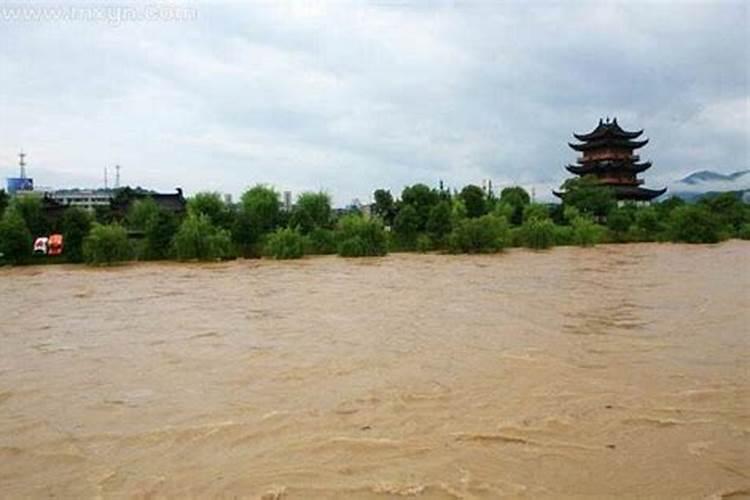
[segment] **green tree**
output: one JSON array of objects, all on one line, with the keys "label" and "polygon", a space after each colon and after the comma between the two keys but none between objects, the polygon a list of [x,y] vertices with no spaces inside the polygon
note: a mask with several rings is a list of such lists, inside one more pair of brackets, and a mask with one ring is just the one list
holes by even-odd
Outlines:
[{"label": "green tree", "polygon": [[381,221],[377,219],[366,219],[361,216],[355,214],[351,214],[341,218],[338,222],[336,230],[338,242],[338,251],[339,255],[348,257],[381,256],[387,254],[388,246],[386,233]]},{"label": "green tree", "polygon": [[44,214],[41,198],[34,196],[17,196],[12,200],[11,205],[24,220],[27,227],[31,233],[33,238],[47,235],[49,231],[49,225]]},{"label": "green tree", "polygon": [[150,197],[135,200],[130,206],[126,217],[126,221],[129,228],[141,231],[145,230],[148,221],[158,213],[159,208],[154,200]]},{"label": "green tree", "polygon": [[593,246],[601,241],[603,228],[593,221],[590,216],[580,216],[573,219],[571,226],[572,228],[572,239],[574,243],[580,246]]},{"label": "green tree", "polygon": [[302,258],[305,254],[306,241],[304,236],[297,229],[287,228],[280,228],[270,234],[265,246],[265,253],[270,256],[276,259],[295,259]]},{"label": "green tree", "polygon": [[707,197],[701,200],[699,204],[704,206],[713,213],[721,227],[721,230],[735,236],[743,224],[750,221],[748,208],[736,193],[727,192],[713,196]]},{"label": "green tree", "polygon": [[69,262],[84,262],[83,243],[91,228],[92,224],[92,219],[89,213],[82,209],[77,207],[70,207],[65,210],[62,222],[62,227],[64,246],[64,254]]},{"label": "green tree", "polygon": [[5,211],[0,221],[0,259],[13,264],[25,263],[31,255],[33,242],[31,234],[22,215],[16,210],[12,208]]},{"label": "green tree", "polygon": [[450,201],[445,200],[441,201],[431,209],[428,219],[426,229],[432,240],[440,246],[442,245],[446,238],[450,233],[452,229],[452,206]]},{"label": "green tree", "polygon": [[408,204],[402,206],[394,220],[393,226],[393,230],[400,244],[407,248],[411,248],[415,242],[417,236],[419,232],[420,224],[420,218],[416,210],[413,205]]},{"label": "green tree", "polygon": [[449,250],[454,253],[490,253],[499,251],[509,244],[509,229],[506,219],[489,214],[475,218],[462,219],[453,229],[449,238]]},{"label": "green tree", "polygon": [[528,205],[524,209],[523,218],[524,222],[534,220],[549,220],[550,216],[549,210],[547,206],[542,204],[537,203],[533,203]]},{"label": "green tree", "polygon": [[548,218],[535,217],[530,218],[526,218],[521,228],[521,238],[524,246],[535,249],[545,249],[555,245],[556,232],[554,223]]},{"label": "green tree", "polygon": [[178,260],[200,260],[207,261],[227,258],[231,256],[231,239],[228,230],[218,228],[212,224],[211,220],[206,214],[188,214],[181,224],[173,239],[173,247]]},{"label": "green tree", "polygon": [[387,226],[392,226],[396,213],[396,206],[392,195],[389,190],[381,189],[377,189],[373,195],[374,199],[373,212],[376,216],[380,217]]},{"label": "green tree", "polygon": [[145,253],[145,258],[151,260],[159,260],[168,258],[171,252],[171,248],[172,241],[179,227],[177,218],[172,212],[160,209],[147,220],[144,231]]},{"label": "green tree", "polygon": [[234,239],[248,251],[253,254],[252,247],[257,245],[264,235],[275,229],[281,219],[279,195],[273,188],[257,184],[242,195],[240,207],[235,224],[233,234]]},{"label": "green tree", "polygon": [[234,221],[234,214],[232,209],[222,198],[221,194],[216,192],[198,192],[187,201],[187,207],[188,213],[192,213],[198,215],[203,214],[207,216],[215,226],[225,229],[230,229]]},{"label": "green tree", "polygon": [[5,190],[0,189],[0,218],[2,217],[6,208],[8,207],[9,203],[9,196],[5,191]]},{"label": "green tree", "polygon": [[530,197],[527,191],[525,191],[521,186],[512,186],[502,189],[500,197],[500,203],[512,207],[512,214],[509,219],[510,223],[517,226],[522,224],[523,220],[523,212],[525,208],[530,202]]},{"label": "green tree", "polygon": [[418,225],[417,229],[419,233],[425,230],[430,211],[441,199],[438,191],[420,183],[403,189],[401,197],[401,202],[399,208],[399,212],[406,205],[411,205],[416,211],[418,218]]},{"label": "green tree", "polygon": [[83,253],[84,259],[88,264],[97,265],[109,265],[124,261],[129,259],[131,254],[130,247],[126,230],[118,224],[104,225],[95,223],[86,237],[83,242]]},{"label": "green tree", "polygon": [[609,213],[607,217],[607,226],[610,230],[615,240],[621,242],[627,240],[632,225],[634,225],[635,221],[636,210],[630,206],[614,207]]},{"label": "green tree", "polygon": [[298,228],[303,234],[307,234],[316,228],[326,228],[330,226],[332,217],[331,200],[330,195],[324,192],[306,192],[299,195],[289,221],[289,226]]},{"label": "green tree", "polygon": [[721,224],[717,217],[707,207],[700,205],[685,205],[673,209],[670,215],[668,224],[670,237],[673,241],[689,243],[715,243],[721,240]]},{"label": "green tree", "polygon": [[460,199],[463,201],[466,208],[467,216],[470,218],[476,218],[486,214],[487,212],[487,202],[484,190],[478,186],[474,185],[466,185],[461,191],[459,195]]},{"label": "green tree", "polygon": [[597,178],[586,176],[581,178],[575,178],[566,180],[562,186],[563,193],[563,201],[565,205],[576,207],[582,213],[598,218],[605,218],[608,214],[610,210],[616,206],[614,191],[610,188],[599,184]]}]

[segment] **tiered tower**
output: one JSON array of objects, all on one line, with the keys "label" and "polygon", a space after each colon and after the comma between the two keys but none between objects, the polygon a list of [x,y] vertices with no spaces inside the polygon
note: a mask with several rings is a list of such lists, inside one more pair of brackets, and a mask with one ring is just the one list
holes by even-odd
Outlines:
[{"label": "tiered tower", "polygon": [[[649,201],[665,193],[667,188],[654,190],[641,187],[642,181],[636,175],[651,168],[651,161],[640,162],[640,157],[633,152],[649,143],[648,139],[636,140],[642,135],[643,130],[630,132],[622,129],[615,119],[600,120],[598,126],[588,134],[573,134],[581,143],[569,143],[570,148],[582,154],[577,160],[577,165],[565,166],[568,171],[579,176],[594,176],[601,185],[612,187],[617,201]],[[564,193],[555,192],[556,196],[563,197]]]}]

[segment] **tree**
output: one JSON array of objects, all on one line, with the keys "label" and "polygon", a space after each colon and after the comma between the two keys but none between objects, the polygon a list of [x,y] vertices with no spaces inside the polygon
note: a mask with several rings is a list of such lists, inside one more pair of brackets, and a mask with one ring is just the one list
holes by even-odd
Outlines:
[{"label": "tree", "polygon": [[337,238],[339,242],[338,247],[338,255],[350,257],[381,256],[387,254],[387,236],[384,228],[381,222],[377,219],[366,219],[361,216],[353,214],[342,217],[339,221],[336,228]]},{"label": "tree", "polygon": [[567,179],[562,186],[563,193],[563,201],[565,205],[576,207],[579,211],[597,218],[605,218],[611,209],[615,207],[616,203],[614,193],[611,188],[599,184],[597,179],[589,176],[579,178]]},{"label": "tree", "polygon": [[500,197],[500,203],[508,205],[513,209],[509,222],[514,225],[520,225],[523,221],[523,213],[524,209],[530,202],[530,197],[527,191],[519,186],[512,186],[502,189]]},{"label": "tree", "polygon": [[394,199],[389,190],[381,189],[377,189],[373,195],[374,198],[373,213],[382,219],[385,224],[391,226],[395,217],[396,211]]},{"label": "tree", "polygon": [[477,218],[487,213],[487,207],[486,196],[484,190],[478,186],[474,185],[467,185],[460,192],[459,196],[464,203],[469,218]]},{"label": "tree", "polygon": [[31,234],[21,214],[12,208],[5,211],[0,221],[0,258],[10,263],[14,264],[23,263],[30,257],[33,243]]},{"label": "tree", "polygon": [[452,224],[451,220],[452,210],[451,201],[443,200],[431,209],[426,228],[433,241],[439,245],[443,242],[452,229]]},{"label": "tree", "polygon": [[227,258],[231,256],[231,239],[228,230],[218,228],[212,224],[211,220],[206,214],[188,214],[181,224],[173,239],[173,247],[178,260],[201,260],[206,261]]},{"label": "tree", "polygon": [[526,221],[537,220],[549,220],[550,216],[548,207],[542,204],[538,203],[533,203],[528,205],[524,209],[523,218],[524,224]]},{"label": "tree", "polygon": [[616,241],[625,241],[628,233],[635,220],[635,211],[633,207],[624,206],[622,207],[616,207],[611,210],[610,211],[607,217],[607,226],[612,232]]},{"label": "tree", "polygon": [[414,206],[410,205],[403,205],[393,221],[393,229],[400,243],[407,247],[411,247],[415,242],[420,226],[420,218]]},{"label": "tree", "polygon": [[77,207],[70,207],[65,210],[62,222],[62,229],[64,240],[64,254],[69,262],[83,262],[84,258],[83,245],[84,241],[90,230],[92,225],[92,219],[89,213],[82,209]]},{"label": "tree", "polygon": [[158,260],[167,258],[171,252],[171,243],[179,227],[176,216],[172,213],[162,209],[160,209],[150,217],[146,223],[144,231],[145,251],[145,259]]},{"label": "tree", "polygon": [[118,224],[103,225],[95,223],[83,242],[83,253],[85,261],[89,264],[96,265],[109,265],[127,260],[130,258],[131,253],[126,230]]},{"label": "tree", "polygon": [[668,220],[670,238],[674,241],[689,243],[715,243],[721,240],[720,222],[717,217],[707,208],[701,205],[686,205],[673,209]]},{"label": "tree", "polygon": [[295,206],[292,212],[289,222],[289,227],[297,227],[304,234],[310,233],[313,229],[329,227],[332,218],[331,199],[327,193],[323,192],[306,192],[299,195]]},{"label": "tree", "polygon": [[188,213],[192,213],[198,215],[203,214],[208,216],[212,223],[217,226],[228,230],[232,227],[234,216],[232,209],[225,202],[222,198],[220,193],[214,192],[198,192],[187,201],[187,207]]},{"label": "tree", "polygon": [[270,234],[265,247],[266,254],[276,259],[297,259],[304,256],[306,243],[305,238],[297,229],[285,228],[280,228]]},{"label": "tree", "polygon": [[497,252],[509,244],[509,231],[507,221],[503,218],[492,215],[485,215],[480,217],[463,219],[453,228],[449,238],[449,247],[452,253],[490,253]]},{"label": "tree", "polygon": [[5,190],[0,189],[0,218],[2,217],[6,208],[8,207],[9,203],[9,197]]},{"label": "tree", "polygon": [[411,205],[416,211],[418,218],[418,225],[417,230],[420,232],[425,230],[430,211],[441,199],[439,193],[435,190],[423,184],[415,184],[402,190],[401,201],[399,208],[399,212],[406,205]]},{"label": "tree", "polygon": [[728,192],[713,196],[705,197],[698,203],[703,205],[714,214],[723,231],[727,232],[733,235],[737,234],[742,225],[750,221],[750,212],[745,204],[736,193]]},{"label": "tree", "polygon": [[49,226],[44,214],[42,205],[42,201],[39,197],[33,196],[16,196],[11,203],[11,208],[15,209],[19,215],[23,218],[28,229],[34,238],[41,236],[47,235],[49,230]]},{"label": "tree", "polygon": [[252,247],[258,244],[263,236],[274,229],[280,221],[280,205],[278,193],[272,188],[257,184],[242,195],[240,207],[234,227],[233,236],[238,243],[252,252]]},{"label": "tree", "polygon": [[521,227],[521,238],[524,246],[535,249],[545,249],[554,245],[556,235],[555,226],[549,218],[534,217],[530,218],[525,217],[524,223]]},{"label": "tree", "polygon": [[126,218],[127,224],[130,228],[142,231],[145,230],[148,221],[158,213],[159,208],[154,200],[150,197],[136,200],[130,205]]}]

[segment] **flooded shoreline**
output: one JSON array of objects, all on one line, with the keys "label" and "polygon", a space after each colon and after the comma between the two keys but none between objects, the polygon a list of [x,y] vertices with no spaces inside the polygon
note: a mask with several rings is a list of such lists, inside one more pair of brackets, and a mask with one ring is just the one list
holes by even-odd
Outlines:
[{"label": "flooded shoreline", "polygon": [[578,495],[700,498],[750,494],[750,346],[750,243],[732,241],[710,246],[655,244],[606,245],[590,249],[563,247],[544,252],[513,250],[498,255],[472,256],[402,254],[359,260],[323,256],[291,262],[241,260],[216,264],[146,263],[103,269],[63,265],[0,269],[0,310],[2,317],[0,368],[0,497],[225,496],[312,498],[496,498],[500,496],[556,497]]}]

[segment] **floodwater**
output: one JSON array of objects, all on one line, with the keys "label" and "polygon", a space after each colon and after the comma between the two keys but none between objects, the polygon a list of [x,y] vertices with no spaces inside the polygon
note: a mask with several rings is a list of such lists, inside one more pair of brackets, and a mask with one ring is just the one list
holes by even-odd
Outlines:
[{"label": "floodwater", "polygon": [[732,241],[714,246],[647,244],[554,249],[546,252],[514,250],[495,256],[394,255],[375,259],[311,258],[296,262],[240,261],[218,264],[135,264],[109,269],[56,266],[0,269],[0,497],[133,497],[390,498],[605,497],[736,498],[750,495],[750,243]]}]

